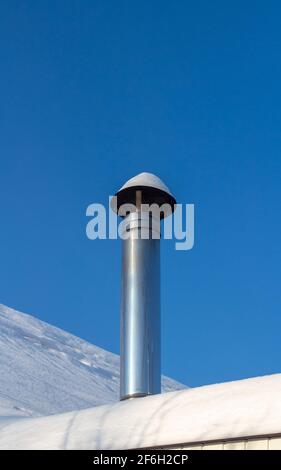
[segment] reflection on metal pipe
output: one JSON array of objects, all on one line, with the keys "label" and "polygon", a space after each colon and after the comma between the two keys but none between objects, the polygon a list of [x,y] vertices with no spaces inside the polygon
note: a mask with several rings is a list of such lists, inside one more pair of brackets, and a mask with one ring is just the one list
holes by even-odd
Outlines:
[{"label": "reflection on metal pipe", "polygon": [[[121,368],[120,399],[159,393],[161,389],[160,343],[161,339],[160,310],[160,232],[158,238],[153,238],[153,230],[147,219],[148,213],[133,212],[125,219],[128,238],[122,241],[122,277],[121,300]],[[144,238],[140,238],[141,231]],[[144,225],[148,222],[147,227]]]},{"label": "reflection on metal pipe", "polygon": [[[161,337],[160,312],[160,220],[174,212],[176,202],[169,190],[159,178],[149,173],[142,173],[126,182],[116,194],[118,202],[111,207],[123,218],[122,249],[122,279],[121,302],[121,344],[120,359],[121,363],[120,380],[120,396],[121,400],[129,398],[161,393],[161,385],[160,345]],[[142,206],[153,204],[162,207],[167,206],[157,217]],[[128,215],[125,206],[129,204],[134,206]]]}]

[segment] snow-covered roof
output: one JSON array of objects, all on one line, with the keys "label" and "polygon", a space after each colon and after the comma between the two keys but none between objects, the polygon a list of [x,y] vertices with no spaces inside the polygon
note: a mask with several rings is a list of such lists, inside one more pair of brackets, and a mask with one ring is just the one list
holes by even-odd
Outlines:
[{"label": "snow-covered roof", "polygon": [[0,422],[0,449],[117,449],[151,447],[234,438],[281,433],[281,374],[268,376],[213,385],[130,400],[80,411],[40,418],[18,419],[14,422]]},{"label": "snow-covered roof", "polygon": [[[24,314],[0,304],[0,368],[1,372],[0,387],[0,418],[6,416],[42,416],[88,408],[116,402],[119,398],[119,369],[120,361],[119,356],[100,348],[32,316]],[[166,392],[183,388],[184,386],[167,377],[162,377],[162,390]]]}]

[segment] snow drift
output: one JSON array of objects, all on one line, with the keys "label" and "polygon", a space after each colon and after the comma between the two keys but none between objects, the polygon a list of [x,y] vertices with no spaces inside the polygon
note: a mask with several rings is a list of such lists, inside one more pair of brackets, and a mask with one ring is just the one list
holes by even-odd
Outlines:
[{"label": "snow drift", "polygon": [[0,422],[0,449],[128,449],[163,446],[185,443],[263,435],[281,433],[281,373],[276,375],[202,387],[129,400],[123,402],[65,414],[40,418],[19,419],[15,422]]}]

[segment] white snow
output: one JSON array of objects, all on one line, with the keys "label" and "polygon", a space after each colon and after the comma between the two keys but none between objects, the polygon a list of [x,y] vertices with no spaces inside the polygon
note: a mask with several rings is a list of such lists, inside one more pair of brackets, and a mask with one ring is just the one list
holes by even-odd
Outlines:
[{"label": "white snow", "polygon": [[114,404],[49,417],[22,419],[15,422],[0,421],[0,449],[117,449],[151,447],[203,441],[281,433],[281,373],[276,375],[201,387],[142,398],[137,398]]},{"label": "white snow", "polygon": [[[98,347],[33,317],[11,309],[0,304],[0,417],[33,416],[39,416],[86,408],[119,401],[119,356]],[[166,377],[162,377],[162,386],[164,391],[168,391],[183,388],[184,386]]]},{"label": "white snow", "polygon": [[[254,436],[270,435],[281,433],[281,374],[207,386],[118,402],[119,376],[119,360],[118,356],[30,316],[0,305],[0,449],[117,449],[150,447]],[[162,382],[165,391],[183,386],[165,377]]]},{"label": "white snow", "polygon": [[151,173],[145,172],[143,172],[130,179],[123,185],[119,191],[129,187],[140,186],[146,186],[156,188],[161,190],[171,195],[171,193],[167,186],[163,183],[161,179],[155,175]]}]

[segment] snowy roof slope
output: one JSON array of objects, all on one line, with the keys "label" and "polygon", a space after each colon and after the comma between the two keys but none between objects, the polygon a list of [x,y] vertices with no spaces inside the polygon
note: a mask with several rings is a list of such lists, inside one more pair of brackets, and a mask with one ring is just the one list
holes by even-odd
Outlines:
[{"label": "snowy roof slope", "polygon": [[150,447],[192,442],[280,433],[281,429],[281,374],[268,376],[202,387],[142,398],[138,398],[96,408],[41,418],[20,419],[15,423],[0,423],[0,449],[117,449]]},{"label": "snowy roof slope", "polygon": [[[119,356],[98,347],[33,317],[11,309],[0,304],[0,416],[38,416],[85,408],[118,401],[119,397]],[[185,387],[166,377],[162,377],[163,390],[168,391]]]}]

